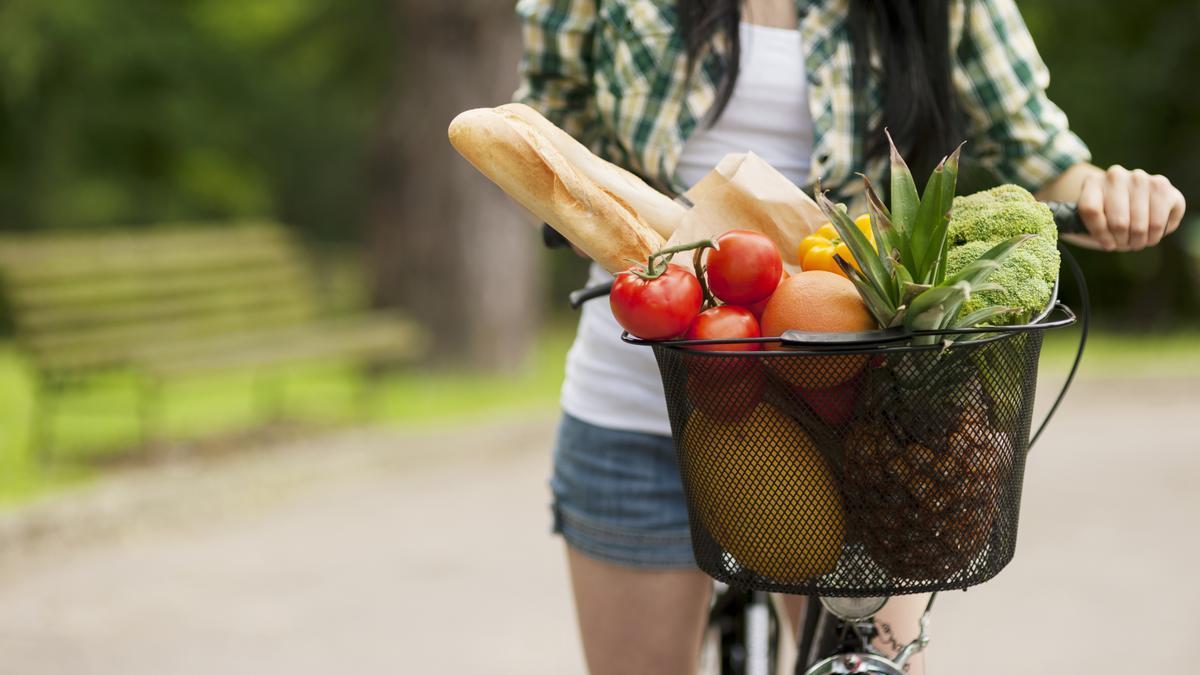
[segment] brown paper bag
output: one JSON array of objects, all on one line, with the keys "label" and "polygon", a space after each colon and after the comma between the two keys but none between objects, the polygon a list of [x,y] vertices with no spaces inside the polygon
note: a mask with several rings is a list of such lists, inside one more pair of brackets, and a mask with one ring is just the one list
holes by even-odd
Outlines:
[{"label": "brown paper bag", "polygon": [[[694,204],[668,242],[668,246],[717,236],[731,229],[747,229],[761,232],[770,238],[780,250],[786,271],[793,274],[800,271],[797,249],[801,240],[816,230],[826,219],[814,201],[799,188],[754,153],[728,154],[718,166],[684,195]],[[675,262],[691,268],[691,256],[677,256]]]}]

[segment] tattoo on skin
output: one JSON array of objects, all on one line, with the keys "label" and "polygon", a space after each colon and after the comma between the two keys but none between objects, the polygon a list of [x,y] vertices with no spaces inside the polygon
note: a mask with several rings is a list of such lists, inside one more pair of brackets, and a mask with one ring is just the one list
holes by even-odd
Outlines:
[{"label": "tattoo on skin", "polygon": [[[876,646],[893,658],[902,650],[903,646],[898,640],[890,624],[876,621],[877,634],[875,640]],[[908,673],[910,664],[906,663],[902,669]]]}]

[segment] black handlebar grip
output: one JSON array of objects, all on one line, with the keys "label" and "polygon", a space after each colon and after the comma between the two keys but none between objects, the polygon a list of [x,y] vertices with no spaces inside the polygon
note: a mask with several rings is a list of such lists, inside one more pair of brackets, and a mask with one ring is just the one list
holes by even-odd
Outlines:
[{"label": "black handlebar grip", "polygon": [[542,227],[542,234],[543,242],[546,248],[555,249],[566,248],[570,246],[569,242],[564,236],[547,224],[543,222]]},{"label": "black handlebar grip", "polygon": [[612,286],[612,281],[590,286],[580,289],[574,291],[569,294],[569,302],[572,309],[578,310],[582,305],[586,301],[604,296],[610,293]]},{"label": "black handlebar grip", "polygon": [[1046,203],[1053,215],[1057,227],[1060,234],[1089,234],[1079,215],[1076,204],[1050,201]]}]

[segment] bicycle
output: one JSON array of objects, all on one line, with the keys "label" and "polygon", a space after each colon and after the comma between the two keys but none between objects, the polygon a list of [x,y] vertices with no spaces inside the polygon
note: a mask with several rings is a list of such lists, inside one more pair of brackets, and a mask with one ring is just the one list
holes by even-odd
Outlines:
[{"label": "bicycle", "polygon": [[[693,523],[694,543],[700,568],[716,580],[717,588],[709,618],[710,664],[719,675],[766,675],[777,672],[784,620],[767,591],[803,594],[810,597],[800,629],[795,670],[796,675],[835,675],[843,673],[902,675],[907,662],[929,645],[928,623],[938,591],[968,587],[988,580],[1012,559],[1015,543],[1016,507],[994,498],[992,519],[987,524],[987,539],[967,559],[948,564],[925,566],[899,564],[881,565],[862,551],[846,555],[815,581],[810,575],[790,574],[758,551],[730,539],[730,528],[713,514],[712,497],[705,495],[694,474],[688,482],[688,464],[696,464],[676,432],[676,445],[688,490],[689,513],[708,514],[711,523]],[[1025,334],[1037,336],[1031,351],[1035,367],[1042,331],[1080,323],[1081,335],[1075,359],[1064,384],[1038,429],[1029,436],[1032,395],[1010,425],[1013,438],[1026,437],[1022,453],[1016,440],[1009,443],[1021,466],[1008,466],[1018,497],[1024,457],[1057,411],[1075,377],[1086,342],[1090,318],[1090,303],[1082,271],[1066,248],[1061,249],[1079,290],[1081,311],[1078,317],[1058,299],[1057,284],[1047,310],[1024,326],[958,330],[984,346],[1002,344],[1009,336]],[[929,359],[904,347],[914,334],[879,331],[851,336],[787,335],[757,340],[782,341],[817,368],[852,356],[856,357]],[[713,341],[646,342],[625,334],[623,341],[654,347],[667,391],[673,430],[682,429],[692,410],[684,389],[697,354],[686,347]],[[919,622],[917,636],[890,657],[871,645],[879,630],[873,620],[892,594],[932,592]],[[1048,203],[1061,234],[1086,233],[1073,204]],[[611,283],[575,290],[568,299],[574,308],[608,293]],[[1022,384],[1031,393],[1028,368],[1021,376],[1012,374],[1007,385],[1015,392]],[[724,367],[736,352],[719,352],[707,368]],[[745,560],[771,568],[756,571]],[[1001,375],[1009,375],[1004,364],[996,368]],[[1031,357],[1023,353],[1011,355],[1014,360]],[[971,359],[977,360],[981,352],[968,353]],[[928,331],[942,336],[950,331]],[[1064,317],[1050,319],[1056,311]]]}]

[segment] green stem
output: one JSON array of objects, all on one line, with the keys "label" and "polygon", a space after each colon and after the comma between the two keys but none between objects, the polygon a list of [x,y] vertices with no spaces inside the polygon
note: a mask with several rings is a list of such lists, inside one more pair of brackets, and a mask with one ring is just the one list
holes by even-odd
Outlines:
[{"label": "green stem", "polygon": [[707,239],[685,244],[681,244],[656,251],[649,256],[645,270],[640,272],[635,270],[634,272],[644,279],[651,279],[658,278],[666,271],[666,267],[675,254],[691,250],[701,251],[706,248],[716,248],[715,242],[711,239]]},{"label": "green stem", "polygon": [[693,256],[693,267],[702,292],[703,301],[701,311],[717,306],[718,302],[709,287],[706,278],[706,267],[703,263],[703,254],[707,246],[696,247]]}]

